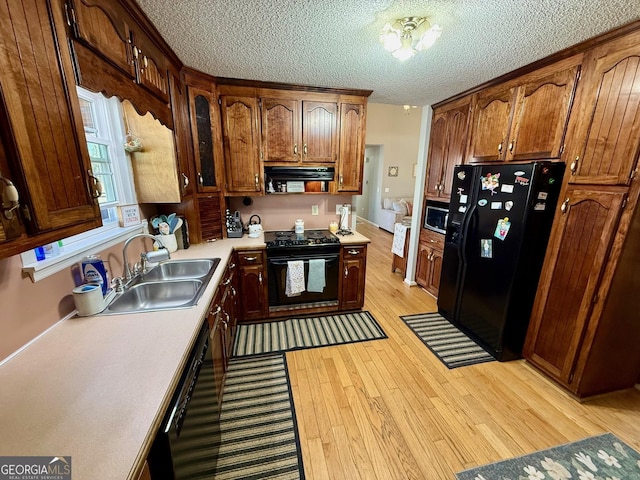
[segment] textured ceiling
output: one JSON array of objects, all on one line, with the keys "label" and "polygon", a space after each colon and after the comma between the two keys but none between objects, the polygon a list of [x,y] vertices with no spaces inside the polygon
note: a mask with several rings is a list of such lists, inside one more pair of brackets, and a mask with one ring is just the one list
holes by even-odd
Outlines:
[{"label": "textured ceiling", "polygon": [[[331,87],[374,90],[369,102],[377,103],[424,105],[435,103],[481,83],[640,17],[640,0],[395,0],[261,0],[137,0],[140,5],[184,64],[216,76]],[[398,61],[378,43],[378,34],[385,22],[405,16],[425,16],[442,27],[443,33],[433,47],[404,62]]]}]

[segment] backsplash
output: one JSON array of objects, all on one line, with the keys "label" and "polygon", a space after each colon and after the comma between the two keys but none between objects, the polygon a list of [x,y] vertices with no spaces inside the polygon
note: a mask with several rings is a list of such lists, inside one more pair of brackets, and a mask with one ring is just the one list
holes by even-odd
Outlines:
[{"label": "backsplash", "polygon": [[[231,212],[238,211],[244,224],[248,223],[251,215],[259,215],[264,230],[293,230],[295,219],[302,219],[305,223],[305,229],[327,229],[332,221],[339,222],[340,218],[336,211],[336,205],[341,205],[345,203],[352,204],[352,195],[306,195],[286,194],[276,195],[251,198],[252,204],[248,206],[243,205],[243,197],[235,197],[228,200]],[[318,215],[312,215],[313,206],[318,206]],[[348,222],[353,225],[351,215]]]}]

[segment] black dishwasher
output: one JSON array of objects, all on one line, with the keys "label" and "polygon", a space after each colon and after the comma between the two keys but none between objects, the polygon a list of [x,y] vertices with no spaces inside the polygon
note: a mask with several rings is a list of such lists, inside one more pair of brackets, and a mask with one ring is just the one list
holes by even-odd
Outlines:
[{"label": "black dishwasher", "polygon": [[212,479],[215,470],[219,441],[219,412],[216,393],[212,355],[210,345],[208,322],[205,320],[189,358],[169,408],[154,441],[148,459],[152,478],[177,480],[192,479]]}]

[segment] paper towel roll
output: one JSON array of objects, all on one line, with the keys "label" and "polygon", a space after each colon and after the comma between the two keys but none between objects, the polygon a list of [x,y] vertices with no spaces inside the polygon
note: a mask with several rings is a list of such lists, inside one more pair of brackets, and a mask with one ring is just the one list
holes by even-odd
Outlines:
[{"label": "paper towel roll", "polygon": [[86,316],[96,314],[103,310],[104,306],[104,303],[101,286],[96,284],[87,284],[74,288],[72,292],[76,308],[79,316]]}]

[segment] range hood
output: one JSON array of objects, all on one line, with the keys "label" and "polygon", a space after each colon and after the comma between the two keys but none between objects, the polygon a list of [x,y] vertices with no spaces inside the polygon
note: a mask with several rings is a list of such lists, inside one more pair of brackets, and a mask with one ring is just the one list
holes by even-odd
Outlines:
[{"label": "range hood", "polygon": [[333,181],[335,171],[334,167],[307,167],[301,166],[281,167],[265,167],[265,178],[274,182],[301,181],[305,182],[310,181]]}]

